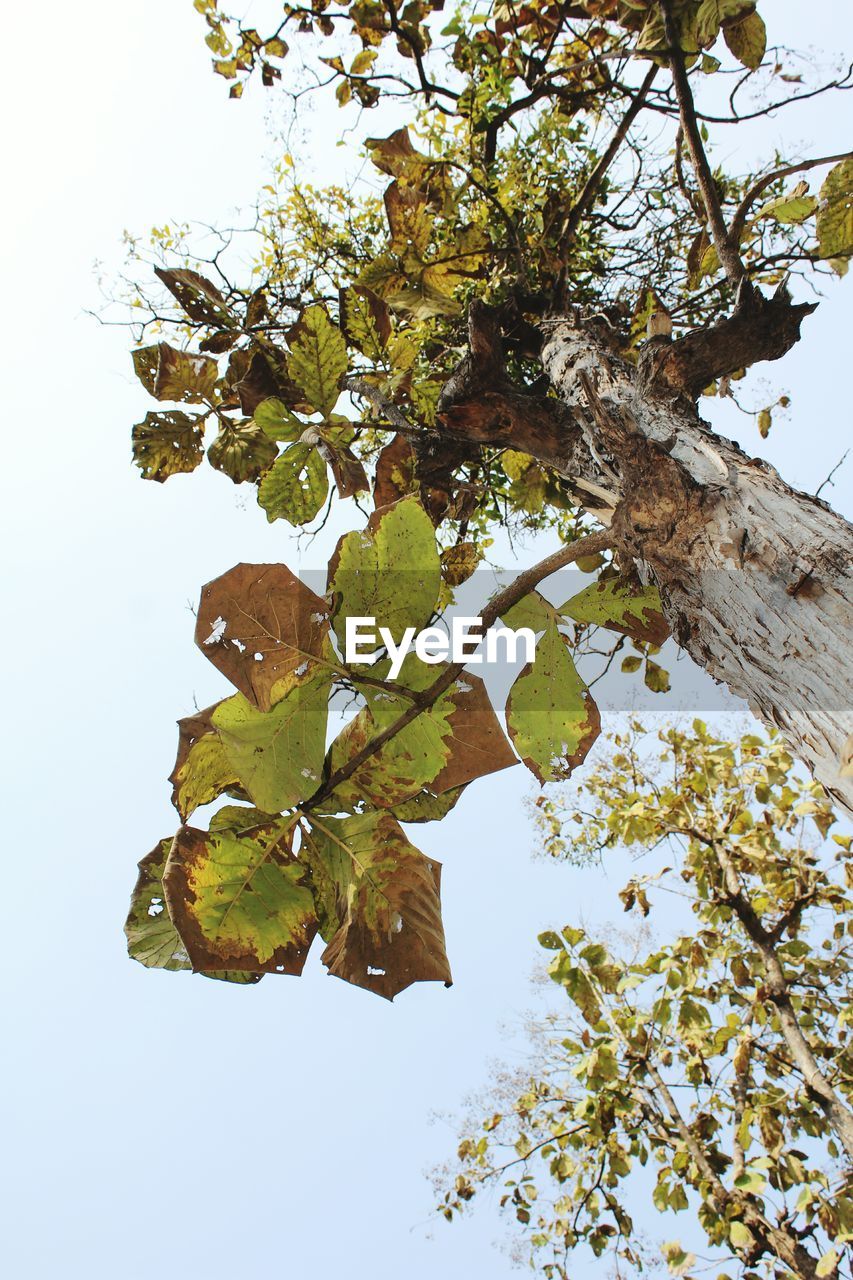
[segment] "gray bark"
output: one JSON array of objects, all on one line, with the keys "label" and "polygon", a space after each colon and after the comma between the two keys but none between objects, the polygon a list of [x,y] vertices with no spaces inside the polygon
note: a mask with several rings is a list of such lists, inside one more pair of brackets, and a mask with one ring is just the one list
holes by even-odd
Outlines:
[{"label": "gray bark", "polygon": [[[747,702],[755,715],[781,730],[797,753],[840,804],[853,814],[853,778],[842,773],[850,747],[853,667],[853,527],[819,499],[788,487],[772,466],[752,458],[704,425],[691,400],[649,372],[662,363],[648,358],[636,368],[616,355],[586,326],[569,318],[551,321],[542,355],[543,368],[583,437],[587,450],[578,450],[577,431],[565,434],[565,457],[548,458],[567,478],[593,485],[620,500],[613,523],[620,545],[635,561],[642,577],[658,584],[674,636],[701,667]],[[578,474],[578,458],[589,451],[588,475]]]}]

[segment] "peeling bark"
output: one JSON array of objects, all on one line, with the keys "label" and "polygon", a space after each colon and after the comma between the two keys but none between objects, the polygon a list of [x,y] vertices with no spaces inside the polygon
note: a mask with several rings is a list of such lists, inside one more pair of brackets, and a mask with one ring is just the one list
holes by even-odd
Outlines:
[{"label": "peeling bark", "polygon": [[606,348],[580,321],[568,318],[551,322],[542,355],[543,367],[595,456],[617,482],[621,501],[614,524],[620,547],[634,560],[642,576],[658,583],[674,636],[700,666],[747,701],[754,714],[783,731],[797,753],[840,804],[853,813],[853,778],[840,776],[844,744],[853,727],[851,692],[853,681],[853,527],[820,500],[790,488],[770,465],[752,458],[705,426],[685,394],[648,385],[642,373]]}]

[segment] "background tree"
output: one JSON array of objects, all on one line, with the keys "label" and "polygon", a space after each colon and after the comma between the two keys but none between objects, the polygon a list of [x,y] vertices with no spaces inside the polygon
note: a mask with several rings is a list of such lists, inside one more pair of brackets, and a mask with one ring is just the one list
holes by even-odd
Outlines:
[{"label": "background tree", "polygon": [[[515,1214],[545,1275],[566,1277],[578,1247],[639,1267],[644,1263],[628,1206],[650,1200],[656,1210],[695,1213],[714,1256],[700,1260],[674,1240],[663,1247],[672,1275],[724,1268],[725,1272],[816,1277],[849,1274],[853,1218],[853,1064],[850,1041],[851,942],[849,836],[829,833],[837,820],[819,786],[802,781],[780,740],[746,735],[734,744],[716,737],[698,720],[690,730],[663,730],[657,758],[635,722],[573,797],[539,797],[539,819],[548,853],[571,861],[597,859],[622,844],[643,852],[642,870],[620,892],[625,909],[649,920],[637,936],[610,947],[574,925],[539,939],[553,955],[548,971],[572,1003],[572,1015],[555,1014],[546,1027],[541,1070],[497,1102],[500,1110],[467,1133],[459,1149],[461,1169],[442,1203],[447,1218],[492,1183],[502,1187],[502,1203]],[[671,942],[653,942],[662,893],[685,898],[687,930]]]},{"label": "background tree", "polygon": [[[385,189],[315,190],[294,178],[290,156],[259,212],[260,250],[250,284],[234,283],[227,235],[205,265],[191,256],[183,233],[156,236],[162,297],[134,292],[143,317],[135,371],[161,407],[134,428],[134,455],[145,477],[161,481],[202,462],[207,422],[217,425],[206,458],[236,482],[253,481],[268,519],[309,526],[332,495],[372,494],[374,509],[363,532],[345,535],[330,562],[327,595],[312,593],[283,566],[238,566],[203,589],[197,643],[237,687],[234,697],[183,721],[173,780],[180,818],[225,793],[245,803],[219,810],[208,833],[187,827],[145,859],[128,926],[132,953],[144,961],[217,973],[299,972],[316,931],[324,937],[329,971],[389,995],[421,977],[450,979],[440,923],[437,868],[414,849],[398,822],[440,818],[474,777],[522,759],[542,782],[565,776],[582,761],[599,730],[599,713],[571,655],[595,624],[629,634],[645,656],[670,630],[682,648],[786,733],[799,754],[844,804],[853,802],[849,740],[851,527],[818,499],[791,490],[773,470],[707,429],[695,408],[701,391],[727,395],[744,369],[790,350],[813,304],[792,302],[785,281],[844,271],[853,248],[852,156],[773,157],[758,173],[713,172],[705,150],[708,133],[850,83],[850,72],[820,82],[803,62],[771,49],[755,5],[741,0],[509,5],[439,17],[428,4],[285,7],[269,38],[222,17],[214,0],[199,0],[216,66],[238,96],[255,70],[266,85],[290,76],[289,32],[305,42],[291,93],[329,83],[342,105],[408,104],[418,146],[405,126],[365,144]],[[434,620],[478,562],[496,527],[521,525],[555,533],[565,545],[488,603],[483,622],[523,618],[542,634],[535,663],[512,688],[503,733],[480,683],[456,666],[432,669],[414,660],[391,682],[386,667],[346,666],[338,652],[347,616],[372,614],[396,636]],[[556,610],[532,592],[557,567],[604,562],[596,585]],[[328,697],[339,688],[359,694],[362,709],[326,751]],[[816,168],[824,175],[818,197],[800,177]],[[148,341],[172,325],[181,345]]]}]

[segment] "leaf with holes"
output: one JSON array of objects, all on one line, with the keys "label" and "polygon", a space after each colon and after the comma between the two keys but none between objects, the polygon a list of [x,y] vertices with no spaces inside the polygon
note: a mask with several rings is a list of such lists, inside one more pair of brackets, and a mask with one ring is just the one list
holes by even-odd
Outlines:
[{"label": "leaf with holes", "polygon": [[294,680],[287,692],[267,711],[260,711],[240,693],[218,704],[212,714],[211,722],[218,735],[228,762],[251,801],[268,814],[282,811],[309,797],[319,786],[324,759],[330,678],[328,672],[322,670],[303,680]]},{"label": "leaf with holes", "polygon": [[328,944],[321,958],[331,974],[390,999],[416,981],[451,981],[440,908],[440,865],[415,849],[391,815],[370,812],[343,819],[313,817],[304,843],[315,891],[321,935]]},{"label": "leaf with holes", "polygon": [[340,306],[341,326],[347,340],[373,362],[382,362],[392,333],[390,313],[386,303],[370,289],[362,286],[355,286],[340,290]]},{"label": "leaf with holes", "polygon": [[575,667],[565,637],[552,625],[546,629],[538,642],[534,662],[527,664],[512,686],[506,708],[507,727],[515,749],[541,783],[567,778],[584,759],[600,732],[600,718],[597,706]]},{"label": "leaf with holes", "polygon": [[292,850],[293,822],[292,818],[255,827],[239,834],[228,831],[208,833],[186,826],[179,831],[170,850],[163,878],[167,907],[195,970],[236,969],[255,973],[276,972],[299,975],[318,927],[313,899],[304,864],[297,860]]},{"label": "leaf with holes", "polygon": [[327,655],[329,614],[327,604],[282,564],[268,565],[240,564],[202,588],[194,639],[201,651],[249,701],[266,711],[286,689],[289,677],[305,678],[315,669],[328,667]]},{"label": "leaf with holes", "polygon": [[153,347],[139,349],[133,353],[134,367],[143,384],[159,401],[202,403],[214,400],[218,371],[217,362],[209,356],[179,351],[166,343],[162,342]]},{"label": "leaf with holes", "polygon": [[[170,837],[161,841],[138,864],[138,878],[132,894],[130,908],[125,927],[129,956],[147,967],[173,971],[190,970],[192,966],[189,957],[166,908],[163,873],[174,838]],[[261,975],[233,970],[208,971],[202,975],[210,978],[245,985],[259,981]]]},{"label": "leaf with holes", "polygon": [[203,458],[203,416],[190,415],[180,411],[148,412],[142,422],[135,425],[132,430],[133,461],[141,470],[143,478],[161,483],[173,475],[192,472],[197,468]]},{"label": "leaf with holes", "polygon": [[190,319],[200,323],[229,327],[232,322],[228,308],[222,295],[215,285],[197,272],[187,269],[164,269],[155,267],[154,271]]},{"label": "leaf with holes", "polygon": [[305,311],[289,336],[288,374],[316,411],[326,417],[333,411],[340,393],[341,384],[347,367],[346,343],[340,329],[331,321],[323,306],[312,306]]},{"label": "leaf with holes", "polygon": [[328,477],[326,464],[316,446],[300,441],[290,446],[264,475],[258,494],[258,503],[265,510],[269,523],[281,518],[294,526],[304,525],[314,519],[324,504],[328,493]]}]

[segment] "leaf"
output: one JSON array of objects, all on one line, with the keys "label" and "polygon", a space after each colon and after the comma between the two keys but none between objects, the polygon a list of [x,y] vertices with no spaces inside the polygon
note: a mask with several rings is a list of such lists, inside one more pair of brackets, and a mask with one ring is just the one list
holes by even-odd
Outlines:
[{"label": "leaf", "polygon": [[668,672],[658,664],[647,658],[644,674],[644,683],[651,692],[668,692],[670,688]]},{"label": "leaf", "polygon": [[283,401],[275,397],[269,397],[260,402],[254,410],[254,422],[264,433],[273,440],[291,443],[298,440],[305,429],[305,424],[293,414]]},{"label": "leaf", "polygon": [[283,565],[240,564],[202,588],[194,640],[202,652],[248,700],[266,711],[294,678],[308,677],[318,666],[327,666],[324,647],[328,633],[328,605]]},{"label": "leaf", "polygon": [[369,490],[369,482],[363,464],[347,446],[336,446],[324,440],[322,451],[332,471],[338,494],[341,500]]},{"label": "leaf", "polygon": [[228,476],[235,484],[250,481],[257,481],[276,459],[277,451],[275,443],[251,421],[241,424],[222,423],[219,433],[207,450],[208,460],[213,467]]},{"label": "leaf", "polygon": [[432,163],[427,156],[413,148],[407,126],[395,131],[384,139],[369,138],[365,140],[365,145],[370,153],[372,162],[378,170],[395,178],[402,178],[411,183],[418,183],[430,169]]},{"label": "leaf", "polygon": [[198,273],[189,269],[165,269],[154,267],[155,273],[175,298],[187,316],[192,320],[218,326],[230,326],[231,320],[227,305],[221,293],[211,282]]},{"label": "leaf", "polygon": [[423,628],[431,616],[437,600],[440,586],[440,565],[432,522],[418,501],[413,498],[405,498],[393,506],[374,513],[363,531],[354,531],[342,536],[330,562],[330,589],[336,596],[334,627],[340,643],[345,644],[345,625],[347,617],[372,617],[377,625],[388,627],[397,642],[407,627]]},{"label": "leaf", "polygon": [[[170,837],[161,841],[138,864],[139,874],[132,894],[130,910],[125,925],[129,957],[148,967],[175,971],[188,970],[192,968],[187,952],[172,922],[165,904],[165,893],[162,882],[164,868],[174,839]],[[244,985],[258,982],[261,975],[232,970],[204,972],[205,977]]]},{"label": "leaf", "polygon": [[[200,403],[213,401],[218,375],[217,362],[209,356],[178,351],[165,342],[156,346],[156,364],[152,364],[153,384],[153,394],[160,401]],[[134,356],[140,356],[141,352],[136,352]]]},{"label": "leaf", "polygon": [[299,441],[288,448],[265,474],[259,488],[258,502],[265,511],[269,522],[282,518],[295,527],[311,522],[322,508],[328,493],[328,477],[326,464],[315,445]]},{"label": "leaf", "polygon": [[289,335],[290,350],[287,361],[288,374],[316,411],[326,417],[333,411],[340,393],[341,383],[347,367],[347,354],[345,341],[339,328],[333,324],[324,308],[318,305],[307,309]]},{"label": "leaf", "polygon": [[849,158],[842,161],[831,170],[821,188],[816,223],[816,230],[821,258],[845,258],[853,254],[853,159]]},{"label": "leaf", "polygon": [[838,1266],[840,1260],[840,1256],[836,1248],[832,1248],[821,1256],[815,1268],[815,1275],[821,1278],[830,1276],[834,1274]]},{"label": "leaf", "polygon": [[696,1261],[696,1255],[685,1251],[678,1241],[663,1243],[662,1250],[667,1263],[668,1270],[671,1275],[682,1276],[692,1268]]},{"label": "leaf", "polygon": [[412,187],[404,187],[394,180],[384,192],[384,204],[391,234],[391,248],[402,253],[410,246],[420,258],[424,257],[433,237],[434,220],[427,207],[427,197]]},{"label": "leaf", "polygon": [[397,822],[389,815],[371,812],[343,819],[312,819],[305,845],[317,897],[322,936],[329,942],[321,959],[331,974],[390,999],[416,981],[452,981],[446,954],[440,904],[440,864],[424,856],[410,843]]},{"label": "leaf", "polygon": [[669,635],[669,628],[663,615],[659,592],[654,585],[644,586],[634,577],[600,576],[596,582],[583,590],[559,607],[558,612],[584,624],[604,627],[624,634],[635,640],[661,646]]},{"label": "leaf", "polygon": [[212,726],[211,717],[219,703],[178,721],[179,741],[176,761],[169,779],[173,786],[172,802],[184,823],[196,808],[209,803],[239,781],[235,771],[229,762],[219,739]]},{"label": "leaf", "polygon": [[506,708],[507,725],[510,737],[519,755],[540,782],[567,778],[584,759],[600,732],[600,718],[596,704],[574,666],[565,638],[551,624],[538,641],[534,663],[527,664],[512,686]]},{"label": "leaf", "polygon": [[330,678],[329,673],[321,670],[308,679],[295,682],[268,711],[260,711],[240,693],[218,704],[210,720],[218,735],[228,762],[251,801],[266,813],[275,813],[287,809],[308,798],[319,787],[324,759]]},{"label": "leaf", "polygon": [[161,483],[172,475],[194,471],[203,458],[203,416],[193,416],[180,411],[148,412],[142,422],[135,425],[132,430],[133,461],[141,470],[143,478]]},{"label": "leaf", "polygon": [[816,210],[818,202],[814,196],[808,195],[808,184],[803,181],[795,186],[791,192],[768,201],[755,212],[754,220],[769,217],[782,224],[800,224]]},{"label": "leaf", "polygon": [[340,307],[341,327],[348,341],[372,361],[383,362],[386,348],[392,333],[392,327],[389,309],[383,299],[367,287],[354,286],[340,291]]},{"label": "leaf", "polygon": [[138,864],[139,875],[132,894],[130,910],[124,927],[130,957],[147,967],[161,968],[173,971],[188,970],[192,967],[187,953],[172,923],[165,905],[162,876],[172,841],[170,837],[159,842]]},{"label": "leaf", "polygon": [[229,969],[300,974],[317,927],[313,896],[307,880],[307,868],[295,858],[292,850],[293,820],[266,823],[237,835],[231,832],[207,833],[185,826],[175,838],[165,867],[164,884],[167,905],[194,969]]},{"label": "leaf", "polygon": [[374,480],[374,506],[378,510],[394,503],[403,497],[417,493],[418,487],[415,477],[415,459],[413,450],[406,437],[398,433],[380,453],[377,461]]},{"label": "leaf", "polygon": [[460,542],[446,549],[440,554],[442,579],[452,588],[456,587],[468,580],[475,571],[481,559],[481,552],[474,542]]},{"label": "leaf", "polygon": [[760,66],[766,51],[766,29],[764,21],[758,13],[754,11],[733,22],[725,23],[723,27],[724,40],[728,48],[741,64],[751,70],[755,70]]},{"label": "leaf", "polygon": [[737,1221],[729,1223],[729,1238],[732,1245],[735,1249],[744,1250],[751,1249],[755,1243],[754,1235],[744,1223]]},{"label": "leaf", "polygon": [[762,438],[767,438],[772,424],[772,415],[770,409],[764,408],[757,414],[757,424],[759,432]]},{"label": "leaf", "polygon": [[429,788],[417,793],[411,799],[391,808],[390,812],[398,821],[406,823],[417,823],[441,820],[453,809],[465,790],[465,786],[460,786],[446,791],[440,795],[435,795]]}]

